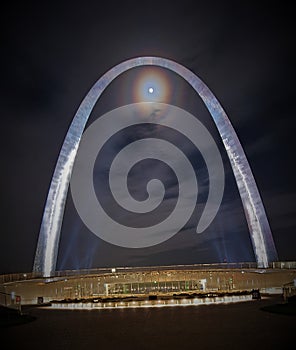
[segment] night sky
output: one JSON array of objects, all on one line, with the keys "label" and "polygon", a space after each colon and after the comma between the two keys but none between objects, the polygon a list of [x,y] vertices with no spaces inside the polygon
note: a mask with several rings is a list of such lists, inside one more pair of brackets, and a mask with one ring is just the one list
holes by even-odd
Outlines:
[{"label": "night sky", "polygon": [[[187,67],[203,80],[220,102],[230,119],[244,148],[262,197],[280,260],[296,260],[296,195],[294,175],[295,128],[294,91],[295,65],[293,26],[293,10],[287,5],[259,5],[248,2],[208,1],[185,1],[127,2],[76,1],[11,3],[1,11],[1,110],[2,132],[0,273],[31,272],[46,197],[59,152],[70,123],[83,98],[98,78],[115,65],[127,59],[142,56],[159,56],[173,60]],[[61,238],[57,269],[85,268],[105,266],[133,266],[248,261],[254,261],[248,230],[228,160],[214,125],[201,101],[179,77],[156,69],[156,74],[167,74],[172,89],[179,88],[170,102],[190,112],[200,119],[217,141],[224,163],[226,177],[225,192],[220,211],[213,223],[205,233],[198,236],[193,233],[194,217],[183,230],[165,243],[145,249],[131,249],[114,246],[99,239],[87,229],[77,215],[70,195],[68,196]],[[99,101],[88,124],[109,110],[135,101],[131,90],[140,70],[134,70],[114,81]],[[117,144],[132,136],[120,134]],[[186,148],[186,139],[175,142]],[[197,210],[204,200],[202,194],[198,201]],[[156,173],[162,173],[160,164]],[[167,138],[176,139],[171,133]]]}]

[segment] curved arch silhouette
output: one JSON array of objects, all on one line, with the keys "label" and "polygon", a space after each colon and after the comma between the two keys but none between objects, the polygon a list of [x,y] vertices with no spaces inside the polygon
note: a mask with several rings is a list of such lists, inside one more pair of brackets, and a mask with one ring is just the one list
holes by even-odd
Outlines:
[{"label": "curved arch silhouette", "polygon": [[59,155],[48,194],[41,225],[34,262],[33,271],[40,273],[44,276],[50,276],[55,272],[60,234],[67,194],[73,166],[81,137],[88,119],[95,104],[106,87],[118,76],[124,72],[135,67],[147,65],[159,66],[170,70],[178,74],[190,84],[202,99],[210,113],[216,125],[229,158],[241,198],[258,267],[268,267],[270,261],[277,261],[277,254],[272,235],[261,198],[252,173],[243,149],[229,119],[217,99],[205,84],[193,73],[183,66],[171,60],[158,57],[138,57],[123,62],[117,65],[104,74],[92,87],[80,105],[69,128]]}]

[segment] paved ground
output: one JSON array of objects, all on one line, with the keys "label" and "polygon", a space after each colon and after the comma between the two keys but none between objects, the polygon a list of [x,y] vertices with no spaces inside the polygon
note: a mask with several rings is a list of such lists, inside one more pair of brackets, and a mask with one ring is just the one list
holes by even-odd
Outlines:
[{"label": "paved ground", "polygon": [[0,329],[1,343],[6,344],[9,349],[73,349],[165,349],[236,349],[240,350],[269,349],[282,349],[284,345],[294,346],[296,342],[296,316],[276,314],[260,310],[264,306],[273,305],[281,302],[281,298],[277,297],[225,305],[210,305],[160,308],[80,311],[75,310],[54,310],[38,308],[24,309],[24,312],[37,319],[31,322]]}]

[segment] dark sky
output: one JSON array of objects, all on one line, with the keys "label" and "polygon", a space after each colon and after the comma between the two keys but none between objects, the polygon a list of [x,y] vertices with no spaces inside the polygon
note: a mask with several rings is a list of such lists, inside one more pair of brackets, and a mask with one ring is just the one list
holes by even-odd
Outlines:
[{"label": "dark sky", "polygon": [[[87,1],[35,2],[11,3],[1,11],[1,110],[2,132],[0,273],[31,272],[45,200],[60,148],[72,119],[81,101],[97,79],[115,65],[127,59],[143,55],[160,56],[174,60],[190,69],[203,80],[216,96],[226,111],[243,145],[261,194],[270,223],[280,260],[296,260],[296,196],[294,180],[295,122],[294,54],[293,11],[288,5],[262,5],[249,2],[176,1],[142,2],[137,1],[107,2]],[[100,266],[172,264],[254,260],[243,214],[226,157],[222,153],[227,177],[225,197],[220,215],[204,238],[198,240],[189,230],[154,248],[135,250],[119,248],[100,240],[86,229],[77,217],[70,198],[68,199],[61,240],[58,269]],[[119,105],[112,92],[100,102],[97,114]],[[201,102],[194,102],[188,91],[188,102],[183,98],[181,107],[194,112]],[[118,83],[122,89],[114,95],[124,94],[130,85],[123,80]],[[203,121],[211,130],[211,119]]]}]

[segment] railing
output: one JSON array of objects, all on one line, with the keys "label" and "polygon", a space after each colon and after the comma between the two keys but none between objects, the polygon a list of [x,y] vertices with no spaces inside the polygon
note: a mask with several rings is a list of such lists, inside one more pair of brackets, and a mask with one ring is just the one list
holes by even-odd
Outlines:
[{"label": "railing", "polygon": [[272,268],[277,269],[296,269],[296,261],[284,261],[282,262],[273,262],[272,264]]},{"label": "railing", "polygon": [[[182,265],[154,266],[132,267],[116,267],[112,268],[110,267],[89,269],[71,270],[56,271],[52,277],[72,276],[83,275],[103,274],[107,274],[111,273],[115,271],[119,273],[122,272],[129,272],[161,270],[194,270],[227,269],[257,269],[257,262],[239,262],[237,263],[222,263],[204,264]],[[0,284],[2,284],[17,281],[37,279],[43,279],[42,273],[30,272],[28,273],[20,273],[0,275]],[[271,262],[269,268],[274,269],[296,269],[296,261],[286,261],[282,262]]]},{"label": "railing", "polygon": [[29,280],[37,278],[42,278],[42,277],[41,273],[30,272],[28,273],[20,273],[8,274],[0,275],[0,284],[2,284],[16,281]]},{"label": "railing", "polygon": [[243,262],[241,263],[226,263],[204,264],[182,265],[171,265],[151,266],[129,267],[116,267],[100,268],[90,269],[72,270],[56,271],[54,277],[70,276],[81,275],[104,274],[109,274],[116,271],[117,273],[124,272],[129,273],[127,272],[148,271],[152,271],[159,270],[157,271],[170,270],[198,270],[221,269],[240,269],[257,268],[257,263],[253,262]]}]

